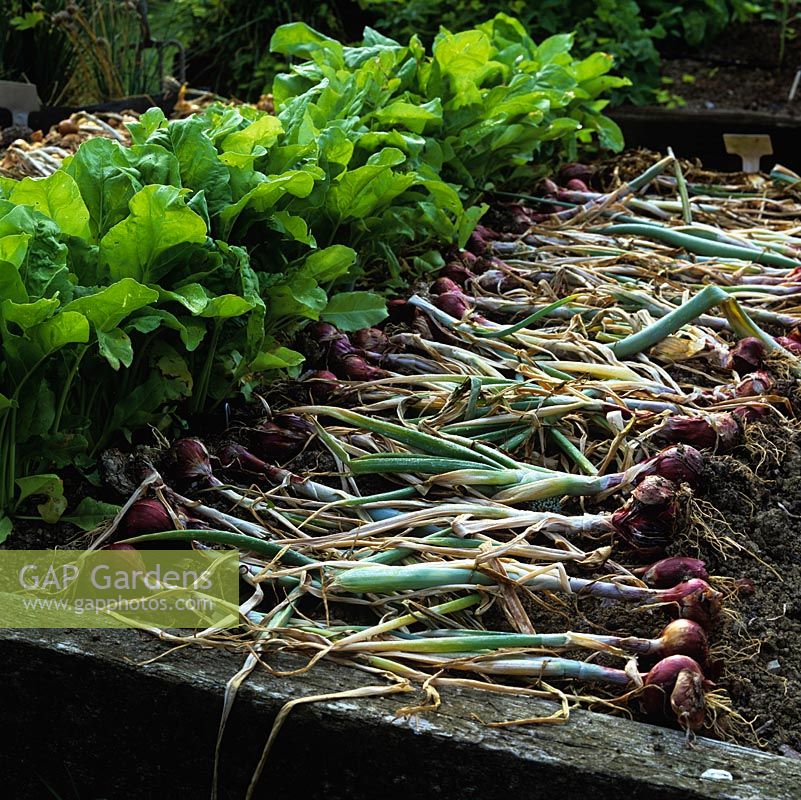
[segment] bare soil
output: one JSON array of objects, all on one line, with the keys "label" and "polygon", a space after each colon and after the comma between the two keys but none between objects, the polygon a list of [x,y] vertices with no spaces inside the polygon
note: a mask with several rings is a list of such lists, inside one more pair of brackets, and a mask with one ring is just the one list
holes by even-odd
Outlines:
[{"label": "bare soil", "polygon": [[732,26],[713,44],[706,47],[703,52],[687,53],[676,52],[664,54],[661,71],[663,78],[670,80],[662,87],[680,98],[687,109],[740,109],[794,116],[801,116],[801,90],[792,102],[787,101],[796,71],[801,67],[801,34],[786,40],[783,62],[778,64],[780,44],[779,26],[771,23],[754,23],[746,25]]}]

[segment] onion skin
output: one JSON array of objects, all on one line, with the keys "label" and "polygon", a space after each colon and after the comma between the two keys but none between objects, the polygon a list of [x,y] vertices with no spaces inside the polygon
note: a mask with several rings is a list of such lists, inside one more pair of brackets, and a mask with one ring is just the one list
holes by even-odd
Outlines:
[{"label": "onion skin", "polygon": [[663,630],[659,638],[662,644],[660,653],[665,657],[673,655],[682,655],[692,658],[701,665],[705,665],[708,661],[709,649],[708,637],[703,627],[693,620],[680,618],[669,623]]},{"label": "onion skin", "polygon": [[657,475],[665,478],[677,484],[686,483],[693,488],[697,488],[701,482],[705,464],[704,458],[698,450],[689,445],[678,444],[664,449],[642,464],[643,469],[638,477],[639,480],[652,475]]},{"label": "onion skin", "polygon": [[459,290],[458,292],[454,291],[442,293],[433,298],[434,305],[438,308],[456,319],[460,320],[471,310],[471,306],[466,296]]},{"label": "onion skin", "polygon": [[[124,538],[140,534],[153,533],[175,529],[174,521],[162,503],[155,499],[138,499],[129,508],[118,524],[117,530]],[[123,549],[122,544],[116,549]],[[132,546],[124,545],[125,549]]]},{"label": "onion skin", "polygon": [[205,446],[200,440],[192,438],[185,438],[175,442],[170,451],[171,466],[170,471],[175,478],[185,482],[196,483],[203,486],[209,486],[214,480],[208,451]]},{"label": "onion skin", "polygon": [[455,281],[448,277],[441,276],[433,282],[429,290],[431,295],[438,295],[446,293],[461,293],[461,288]]},{"label": "onion skin", "polygon": [[704,561],[695,558],[678,556],[672,556],[658,561],[645,569],[642,579],[647,584],[655,588],[670,588],[679,583],[695,578],[707,580],[709,576]]},{"label": "onion skin", "polygon": [[387,337],[384,332],[373,327],[361,329],[350,335],[351,340],[354,346],[363,350],[367,350],[382,353],[389,349],[389,342]]},{"label": "onion skin", "polygon": [[659,475],[646,476],[634,489],[631,496],[624,506],[613,513],[610,520],[618,533],[628,544],[642,555],[654,556],[661,553],[674,534],[678,523],[680,507],[678,489],[675,483]]},{"label": "onion skin", "polygon": [[656,435],[660,438],[673,443],[683,443],[698,448],[717,448],[722,451],[727,451],[739,444],[742,434],[741,427],[732,413],[726,412],[718,412],[699,417],[676,416],[669,418]]},{"label": "onion skin", "polygon": [[678,584],[670,589],[660,590],[660,601],[668,603],[676,603],[681,617],[695,621],[708,631],[718,619],[722,606],[722,594],[711,587],[704,579],[694,578]]},{"label": "onion skin", "polygon": [[714,685],[705,678],[702,669],[694,659],[683,655],[672,655],[661,660],[646,674],[641,700],[642,708],[649,716],[675,718],[682,727],[690,731],[697,731],[703,724],[706,712],[705,692]]},{"label": "onion skin", "polygon": [[738,341],[734,347],[730,350],[726,365],[728,369],[731,369],[740,373],[746,373],[751,372],[761,367],[764,359],[765,348],[763,343],[758,339],[754,337],[746,337]]},{"label": "onion skin", "polygon": [[451,280],[457,287],[464,287],[470,280],[474,280],[476,276],[470,269],[463,264],[457,261],[452,261],[447,263],[440,273],[440,277]]}]

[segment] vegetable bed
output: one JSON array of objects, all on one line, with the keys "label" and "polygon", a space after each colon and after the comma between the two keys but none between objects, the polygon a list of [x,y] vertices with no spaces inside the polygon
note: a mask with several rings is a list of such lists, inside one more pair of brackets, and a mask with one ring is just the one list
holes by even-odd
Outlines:
[{"label": "vegetable bed", "polygon": [[[618,149],[619,129],[602,114],[602,92],[618,84],[603,53],[574,62],[568,36],[535,45],[513,19],[502,15],[472,31],[440,34],[430,54],[413,38],[406,47],[370,30],[361,46],[347,48],[298,23],[278,29],[272,45],[283,54],[310,58],[274,84],[275,115],[250,107],[213,107],[172,122],[157,108],[128,123],[129,147],[116,136],[89,139],[45,179],[0,180],[3,360],[0,364],[0,530],[11,547],[54,545],[128,550],[164,546],[238,550],[243,583],[237,627],[190,632],[148,629],[169,648],[211,647],[237,654],[242,668],[226,682],[215,766],[239,691],[253,673],[266,668],[277,680],[335,666],[362,675],[369,687],[332,689],[334,701],[398,696],[397,717],[426,720],[466,690],[504,705],[489,727],[567,725],[579,707],[658,723],[682,736],[687,748],[713,747],[702,736],[798,756],[794,521],[801,517],[796,419],[801,362],[799,176],[778,164],[769,176],[720,177],[668,155],[629,154],[595,167],[570,162],[544,180],[545,162],[569,159],[588,138]],[[285,717],[279,713],[253,764],[250,795],[255,797]]]}]

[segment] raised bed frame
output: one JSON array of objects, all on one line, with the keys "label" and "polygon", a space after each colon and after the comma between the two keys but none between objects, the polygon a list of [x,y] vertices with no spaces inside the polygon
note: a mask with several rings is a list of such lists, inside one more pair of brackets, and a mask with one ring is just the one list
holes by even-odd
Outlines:
[{"label": "raised bed frame", "polygon": [[[625,798],[629,800],[796,800],[801,794],[801,762],[701,738],[688,748],[683,733],[581,710],[572,711],[569,724],[492,728],[482,723],[553,713],[553,704],[524,697],[504,697],[448,688],[439,712],[409,719],[395,717],[397,709],[410,702],[411,695],[315,703],[294,708],[279,735],[256,794],[261,798],[297,797],[358,800],[362,798],[552,798]],[[67,631],[0,631],[0,659],[5,671],[0,720],[8,736],[2,750],[2,796],[19,800],[55,797],[85,800],[132,800],[210,797],[213,757],[225,683],[241,667],[242,657],[222,651],[186,648],[164,655],[171,645],[136,631]],[[278,710],[290,699],[352,688],[370,682],[367,675],[323,661],[303,675],[280,679],[258,669],[241,688],[228,722],[222,752],[219,800],[242,798]],[[287,656],[269,660],[274,667],[288,669],[303,663]]]},{"label": "raised bed frame", "polygon": [[801,139],[801,117],[735,110],[690,110],[653,107],[624,107],[609,110],[609,114],[621,127],[628,147],[643,147],[662,152],[671,146],[678,157],[699,157],[706,168],[733,172],[742,169],[739,157],[725,153],[723,133],[769,134],[773,145],[773,155],[762,158],[762,169],[767,170],[777,162],[796,171],[801,170],[801,148],[797,145]]}]

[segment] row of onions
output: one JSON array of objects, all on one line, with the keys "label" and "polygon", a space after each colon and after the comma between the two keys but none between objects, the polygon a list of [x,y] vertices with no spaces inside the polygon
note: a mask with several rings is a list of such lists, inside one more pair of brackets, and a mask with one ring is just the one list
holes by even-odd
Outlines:
[{"label": "row of onions", "polygon": [[[113,525],[94,544],[120,547],[190,541],[196,547],[240,548],[244,579],[253,588],[241,611],[250,634],[246,647],[267,659],[271,650],[303,653],[311,663],[326,658],[424,687],[427,709],[439,705],[439,690],[449,684],[621,709],[639,707],[652,719],[669,719],[689,732],[719,726],[726,699],[714,685],[716,659],[709,654],[730,598],[753,587],[735,578],[710,575],[690,550],[693,537],[703,537],[723,554],[739,543],[711,518],[696,495],[704,487],[706,460],[752,440],[752,431],[792,413],[787,396],[801,371],[801,229],[792,226],[795,200],[766,185],[708,186],[690,183],[671,154],[607,194],[590,192],[586,168],[573,166],[562,177],[563,186],[547,181],[539,195],[511,198],[503,212],[522,231],[516,235],[479,227],[464,251],[452,252],[442,272],[416,294],[392,301],[389,320],[382,327],[347,334],[318,322],[304,332],[310,369],[300,386],[307,402],[275,411],[264,401],[264,419],[234,423],[222,439],[177,441],[154,464]],[[587,618],[597,609],[635,609],[649,635],[607,631]],[[230,633],[206,630],[199,638],[229,642]],[[543,634],[543,609],[558,609]],[[319,476],[298,465],[322,460]],[[277,409],[282,393],[274,386],[268,396]]]}]

